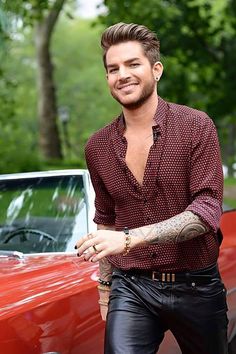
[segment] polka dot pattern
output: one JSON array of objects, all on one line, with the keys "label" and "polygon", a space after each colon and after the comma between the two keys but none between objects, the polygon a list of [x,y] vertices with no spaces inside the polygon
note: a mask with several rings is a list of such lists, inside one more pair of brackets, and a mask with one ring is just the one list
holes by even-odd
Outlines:
[{"label": "polka dot pattern", "polygon": [[117,230],[121,230],[125,227],[134,228],[150,224],[158,223],[186,210],[191,211],[200,216],[210,227],[211,231],[207,234],[185,242],[173,244],[158,244],[132,249],[127,256],[118,255],[109,257],[110,262],[116,267],[124,269],[136,268],[141,269],[156,269],[160,271],[179,271],[200,269],[208,266],[217,260],[219,249],[216,234],[220,221],[223,190],[223,176],[217,132],[211,119],[203,112],[188,107],[166,102],[159,97],[157,110],[154,118],[156,123],[153,128],[156,138],[150,149],[142,186],[137,181],[125,163],[127,142],[123,134],[125,128],[123,114],[111,123],[94,134],[87,143],[85,153],[88,167],[96,195],[95,205],[96,209],[94,221],[98,224],[115,225]]}]

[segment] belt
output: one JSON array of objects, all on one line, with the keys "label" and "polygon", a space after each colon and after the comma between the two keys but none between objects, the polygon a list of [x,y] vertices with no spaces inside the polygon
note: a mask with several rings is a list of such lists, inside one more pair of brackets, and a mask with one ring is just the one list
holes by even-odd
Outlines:
[{"label": "belt", "polygon": [[[160,271],[134,269],[126,270],[118,270],[119,273],[125,276],[144,277],[148,278],[154,281],[169,283],[181,282],[190,283],[194,283],[203,284],[210,283],[214,277],[218,276],[218,269],[216,265],[210,267],[203,270],[191,272],[158,272]],[[116,269],[114,273],[118,271]]]}]

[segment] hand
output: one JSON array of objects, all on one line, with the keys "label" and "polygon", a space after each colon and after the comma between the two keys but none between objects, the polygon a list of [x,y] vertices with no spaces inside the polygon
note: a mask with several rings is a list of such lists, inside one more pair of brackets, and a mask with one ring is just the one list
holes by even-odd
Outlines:
[{"label": "hand", "polygon": [[83,237],[77,242],[75,247],[78,251],[78,256],[83,255],[85,260],[90,260],[88,261],[96,262],[107,256],[112,255],[119,254],[124,251],[125,243],[125,235],[123,232],[107,230],[97,230],[97,231],[89,234]]}]

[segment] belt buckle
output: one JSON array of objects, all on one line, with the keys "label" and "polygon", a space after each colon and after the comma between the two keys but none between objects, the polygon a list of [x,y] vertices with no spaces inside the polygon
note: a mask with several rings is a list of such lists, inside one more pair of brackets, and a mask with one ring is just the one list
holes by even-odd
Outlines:
[{"label": "belt buckle", "polygon": [[[154,271],[152,273],[152,280],[160,281],[165,282],[175,282],[176,280],[176,274],[174,273],[161,273]],[[158,275],[158,277],[155,276]]]},{"label": "belt buckle", "polygon": [[[159,274],[160,276],[160,273],[156,271],[153,271],[152,274],[152,280],[154,280],[159,281],[160,279]],[[157,274],[157,278],[156,276]]]}]

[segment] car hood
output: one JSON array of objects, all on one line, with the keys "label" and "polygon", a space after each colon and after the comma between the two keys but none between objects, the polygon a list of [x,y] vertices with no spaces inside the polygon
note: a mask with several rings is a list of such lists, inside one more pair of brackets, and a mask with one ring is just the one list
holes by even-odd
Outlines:
[{"label": "car hood", "polygon": [[22,259],[18,259],[5,257],[0,257],[0,280],[1,284],[0,301],[0,320],[11,315],[14,311],[14,314],[29,310],[34,307],[58,300],[93,286],[97,276],[97,264],[85,262],[74,254],[44,254],[42,255],[25,255]]}]

